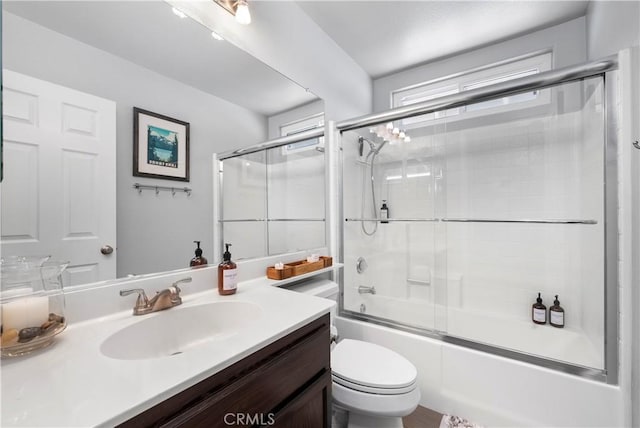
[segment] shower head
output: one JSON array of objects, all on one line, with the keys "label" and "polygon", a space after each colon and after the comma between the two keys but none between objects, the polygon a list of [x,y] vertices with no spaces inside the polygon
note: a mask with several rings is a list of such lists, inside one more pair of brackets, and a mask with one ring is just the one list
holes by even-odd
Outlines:
[{"label": "shower head", "polygon": [[387,143],[387,142],[385,139],[377,148],[375,151],[376,156],[380,151]]},{"label": "shower head", "polygon": [[375,143],[374,143],[367,139],[361,136],[360,136],[358,140],[359,143],[362,148],[364,142],[368,143],[369,146],[371,151],[375,151],[376,146]]},{"label": "shower head", "polygon": [[371,154],[377,155],[378,153],[387,142],[388,141],[383,141],[382,143],[378,145],[375,143],[361,136],[358,138],[359,148],[359,155],[362,156],[364,147],[364,142],[368,143],[369,147],[369,152],[367,156],[367,159]]}]

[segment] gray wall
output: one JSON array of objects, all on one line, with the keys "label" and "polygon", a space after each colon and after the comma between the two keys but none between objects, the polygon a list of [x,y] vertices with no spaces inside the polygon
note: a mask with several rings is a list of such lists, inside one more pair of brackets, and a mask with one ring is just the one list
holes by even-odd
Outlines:
[{"label": "gray wall", "polygon": [[[213,263],[213,242],[212,153],[250,145],[267,139],[267,119],[263,116],[107,53],[5,12],[3,16],[3,66],[8,69],[115,101],[117,105],[117,239],[118,275],[163,271],[187,266],[193,256],[194,240],[201,240],[205,255]],[[190,161],[191,179],[189,183],[132,177],[133,111],[134,106],[155,112],[190,123]],[[140,194],[131,187],[136,182],[155,185],[186,186],[193,188],[192,196],[163,192],[157,198],[152,190]]]},{"label": "gray wall", "polygon": [[394,90],[486,65],[544,49],[553,49],[553,67],[556,68],[586,61],[586,29],[585,18],[581,17],[562,24],[489,46],[396,73],[373,81],[373,108],[375,112],[383,111],[390,108],[390,93]]},{"label": "gray wall", "polygon": [[310,117],[320,113],[324,113],[324,109],[325,105],[323,100],[318,100],[299,107],[279,113],[268,118],[268,129],[269,139],[272,139],[280,137],[280,128],[281,126],[292,122]]},{"label": "gray wall", "polygon": [[630,47],[640,45],[640,2],[636,1],[590,1],[587,13],[587,38],[588,58],[595,60],[616,53],[621,50]]}]

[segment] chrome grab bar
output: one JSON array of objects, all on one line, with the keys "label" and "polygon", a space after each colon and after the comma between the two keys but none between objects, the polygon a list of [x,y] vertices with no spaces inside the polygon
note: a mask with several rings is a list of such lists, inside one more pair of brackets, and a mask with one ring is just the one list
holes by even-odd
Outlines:
[{"label": "chrome grab bar", "polygon": [[[576,219],[492,219],[470,218],[395,218],[397,219],[390,218],[385,220],[385,222],[458,222],[481,223],[513,223],[536,224],[574,224],[593,225],[598,224],[598,220],[588,219],[584,220]],[[373,218],[345,218],[345,222],[356,221],[381,221],[381,219]]]}]

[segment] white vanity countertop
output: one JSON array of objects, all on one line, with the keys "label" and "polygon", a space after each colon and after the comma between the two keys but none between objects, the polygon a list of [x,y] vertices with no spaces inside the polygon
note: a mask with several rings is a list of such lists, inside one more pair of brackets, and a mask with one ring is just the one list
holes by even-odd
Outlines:
[{"label": "white vanity countertop", "polygon": [[[1,370],[1,427],[70,427],[113,426],[123,422],[238,361],[328,312],[335,302],[266,285],[257,280],[239,284],[237,294],[230,296],[220,296],[214,290],[186,296],[181,306],[147,315],[133,317],[131,310],[71,325],[55,339],[52,346],[23,357],[3,359]],[[204,343],[182,354],[152,359],[134,360],[119,360],[104,356],[100,350],[101,343],[118,330],[147,318],[158,316],[187,307],[216,301],[246,301],[260,304],[264,312],[260,320],[228,338]]]}]

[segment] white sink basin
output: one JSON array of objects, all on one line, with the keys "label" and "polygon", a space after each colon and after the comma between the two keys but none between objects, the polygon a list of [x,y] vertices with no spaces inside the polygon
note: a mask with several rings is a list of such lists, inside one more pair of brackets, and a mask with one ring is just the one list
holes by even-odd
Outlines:
[{"label": "white sink basin", "polygon": [[148,315],[141,316],[141,320],[114,333],[103,342],[100,349],[104,355],[111,358],[127,360],[152,359],[171,356],[186,352],[202,344],[227,338],[235,334],[240,330],[256,322],[262,315],[262,308],[256,303],[237,301],[217,302],[183,308],[179,307]]}]

